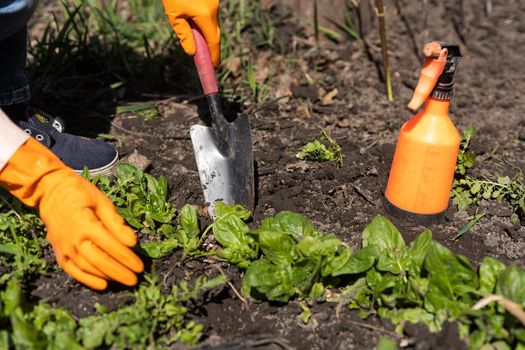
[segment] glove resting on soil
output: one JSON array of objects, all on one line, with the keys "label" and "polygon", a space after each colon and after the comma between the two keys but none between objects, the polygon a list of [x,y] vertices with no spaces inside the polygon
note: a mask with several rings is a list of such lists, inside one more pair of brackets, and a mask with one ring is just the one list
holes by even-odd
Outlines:
[{"label": "glove resting on soil", "polygon": [[0,174],[0,185],[25,204],[39,209],[40,215],[47,228],[47,237],[53,248],[58,264],[73,278],[94,289],[102,290],[106,288],[108,280],[114,280],[131,287],[137,283],[136,273],[143,272],[143,262],[128,248],[135,245],[137,240],[135,234],[124,222],[109,199],[102,194],[95,186],[78,175],[68,168],[53,154],[36,140],[31,138],[14,153]]},{"label": "glove resting on soil", "polygon": [[190,25],[189,20],[193,21],[201,31],[208,44],[211,54],[213,64],[215,68],[219,67],[221,58],[220,45],[220,31],[218,23],[218,18],[219,0],[162,0],[166,14],[185,52],[191,56],[195,55],[196,47]]}]

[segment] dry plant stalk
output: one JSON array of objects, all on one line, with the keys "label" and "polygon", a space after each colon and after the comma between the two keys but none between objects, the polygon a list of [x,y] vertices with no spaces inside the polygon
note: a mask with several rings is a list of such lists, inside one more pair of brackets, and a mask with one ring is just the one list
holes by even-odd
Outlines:
[{"label": "dry plant stalk", "polygon": [[502,305],[506,310],[520,321],[525,328],[525,313],[523,309],[516,303],[502,296],[498,295],[490,295],[485,297],[476,303],[472,308],[474,310],[478,310],[495,301]]},{"label": "dry plant stalk", "polygon": [[492,4],[492,0],[486,0],[485,8],[486,12],[486,13],[489,17],[492,13],[493,6]]},{"label": "dry plant stalk", "polygon": [[391,102],[394,100],[393,96],[390,73],[388,57],[386,36],[385,19],[385,8],[382,0],[376,0],[376,14],[378,18],[380,36],[383,59],[383,62],[385,74],[385,80],[387,92],[388,101]]},{"label": "dry plant stalk", "polygon": [[318,5],[317,0],[314,0],[313,3],[313,13],[314,29],[316,44],[318,47],[319,45],[319,22],[318,9]]}]

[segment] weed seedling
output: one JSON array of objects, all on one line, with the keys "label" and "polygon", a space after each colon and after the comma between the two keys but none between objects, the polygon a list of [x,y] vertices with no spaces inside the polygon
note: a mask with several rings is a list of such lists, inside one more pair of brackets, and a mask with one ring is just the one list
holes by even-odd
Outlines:
[{"label": "weed seedling", "polygon": [[48,244],[44,237],[45,233],[44,226],[34,210],[29,209],[16,199],[4,192],[0,190],[0,266],[8,267],[8,271],[3,271],[0,277],[0,286],[14,276],[21,278],[28,273],[46,274],[48,265],[43,258],[44,254],[44,249]]},{"label": "weed seedling", "polygon": [[156,277],[145,276],[145,280],[133,294],[133,303],[110,312],[104,305],[96,304],[97,314],[77,320],[66,310],[61,308],[54,308],[48,304],[42,303],[29,310],[23,304],[22,288],[18,279],[14,278],[9,281],[5,289],[0,295],[0,323],[3,327],[0,331],[0,345],[4,350],[13,347],[17,349],[67,349],[76,350],[106,348],[117,349],[169,349],[171,344],[179,341],[188,345],[198,344],[204,326],[187,319],[188,310],[184,305],[191,300],[196,301],[202,293],[210,289],[223,285],[226,281],[223,274],[211,279],[200,277],[191,285],[184,281],[173,286],[170,293],[163,293]]},{"label": "weed seedling", "polygon": [[341,150],[341,146],[328,134],[326,130],[321,131],[320,139],[307,143],[296,156],[297,158],[311,160],[321,162],[330,161],[334,163],[337,168],[340,168],[343,164],[343,156]]},{"label": "weed seedling", "polygon": [[468,169],[472,168],[475,163],[476,159],[476,154],[469,150],[470,142],[474,137],[476,133],[476,129],[473,125],[469,125],[464,131],[463,129],[462,135],[455,172],[460,175],[465,175]]}]

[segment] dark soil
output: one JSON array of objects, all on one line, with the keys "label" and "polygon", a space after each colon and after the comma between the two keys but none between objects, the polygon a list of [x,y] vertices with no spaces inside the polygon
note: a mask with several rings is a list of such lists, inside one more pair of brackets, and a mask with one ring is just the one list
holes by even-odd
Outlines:
[{"label": "dark soil", "polygon": [[[460,43],[463,56],[457,73],[451,117],[460,130],[473,123],[479,130],[472,146],[478,155],[477,173],[494,177],[525,171],[525,95],[525,68],[523,61],[525,42],[525,3],[520,0],[493,1],[493,12],[488,16],[483,1],[466,0],[462,11],[459,0],[430,1],[428,35],[424,37],[420,1],[386,1],[388,38],[395,99],[393,103],[387,102],[384,85],[381,79],[381,55],[378,34],[373,30],[362,40],[348,40],[339,44],[325,43],[316,52],[308,43],[313,42],[305,30],[297,31],[297,47],[289,55],[298,59],[296,64],[289,64],[282,56],[261,54],[255,68],[270,67],[272,79],[269,101],[292,92],[292,97],[263,105],[263,109],[251,114],[257,175],[257,202],[253,217],[255,222],[283,210],[297,211],[311,218],[321,230],[335,233],[353,248],[360,247],[362,229],[378,214],[390,216],[408,242],[426,228],[431,229],[435,239],[478,264],[487,255],[525,266],[525,226],[511,222],[510,212],[505,203],[491,203],[484,218],[467,234],[456,242],[451,240],[466,223],[468,215],[450,206],[443,219],[427,227],[393,216],[386,211],[383,194],[399,128],[412,115],[405,107],[416,83],[421,64],[421,47],[425,40],[435,39]],[[306,327],[297,319],[301,309],[296,305],[244,304],[231,288],[226,287],[207,302],[194,307],[193,316],[206,327],[204,348],[221,344],[228,349],[254,348],[263,349],[373,349],[379,337],[385,335],[395,336],[391,324],[372,317],[365,321],[345,309],[337,316],[336,305],[325,303],[313,307],[315,321]],[[189,135],[190,126],[200,122],[199,113],[206,107],[180,98],[159,102],[160,119],[148,120],[133,114],[116,115],[111,132],[124,142],[120,152],[124,156],[136,150],[150,159],[153,174],[166,176],[171,186],[172,200],[178,208],[187,202],[203,207],[204,203]],[[77,317],[93,313],[95,301],[113,307],[126,302],[127,292],[117,289],[97,294],[57,273],[34,282],[32,295],[71,310]],[[295,155],[305,143],[318,137],[321,128],[327,128],[341,145],[344,153],[344,165],[340,170],[331,165],[298,160]],[[409,349],[462,349],[455,327],[451,324],[439,335],[430,335],[424,327],[408,326],[403,340]],[[155,262],[157,274],[169,285],[179,278],[216,273],[221,263],[196,261],[177,267],[177,255]],[[234,269],[228,269],[233,284],[239,290],[240,274]],[[317,83],[314,88],[301,88],[308,76]],[[335,89],[338,94],[331,100],[325,96]],[[296,25],[295,19],[290,19],[290,27]],[[495,155],[490,152],[498,145]]]}]

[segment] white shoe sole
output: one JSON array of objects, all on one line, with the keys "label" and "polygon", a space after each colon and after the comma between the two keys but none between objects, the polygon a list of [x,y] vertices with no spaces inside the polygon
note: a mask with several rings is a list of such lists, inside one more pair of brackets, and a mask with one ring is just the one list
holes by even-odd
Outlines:
[{"label": "white shoe sole", "polygon": [[[112,171],[118,160],[119,156],[118,151],[116,151],[116,155],[114,159],[111,162],[104,166],[99,168],[93,169],[89,169],[89,172],[90,176],[105,175],[110,176],[112,173]],[[83,170],[74,170],[76,173],[81,174]]]}]

